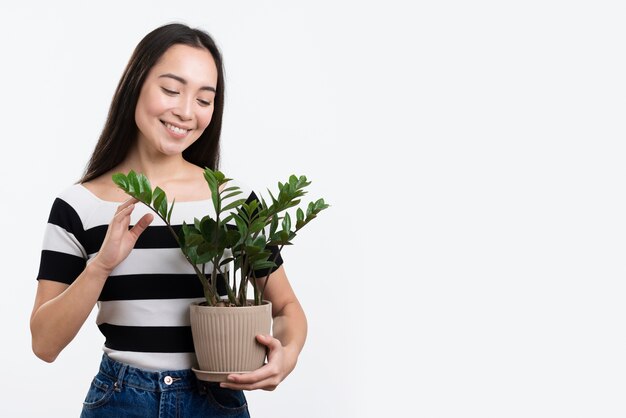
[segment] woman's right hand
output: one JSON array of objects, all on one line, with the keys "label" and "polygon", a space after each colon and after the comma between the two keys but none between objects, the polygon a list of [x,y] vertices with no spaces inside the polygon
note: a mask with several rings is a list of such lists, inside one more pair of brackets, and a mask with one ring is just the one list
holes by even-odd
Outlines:
[{"label": "woman's right hand", "polygon": [[117,209],[115,214],[108,227],[106,235],[102,245],[98,253],[91,261],[104,270],[109,273],[129,255],[141,233],[148,227],[154,218],[153,214],[149,213],[144,215],[129,231],[131,215],[138,200],[131,198],[120,205]]},{"label": "woman's right hand", "polygon": [[151,213],[144,215],[129,231],[130,217],[137,199],[130,199],[119,206],[109,225],[104,241],[98,253],[71,285],[45,279],[39,280],[31,321],[32,346],[36,356],[51,363],[75,336],[89,315],[96,303],[106,281],[112,270],[129,255],[141,233],[147,228],[154,218]]}]

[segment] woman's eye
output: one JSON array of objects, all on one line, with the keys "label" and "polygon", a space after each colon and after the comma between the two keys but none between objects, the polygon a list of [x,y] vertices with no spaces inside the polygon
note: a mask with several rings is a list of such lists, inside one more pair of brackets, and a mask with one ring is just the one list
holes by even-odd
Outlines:
[{"label": "woman's eye", "polygon": [[162,87],[163,92],[169,95],[175,95],[179,94],[179,92]]},{"label": "woman's eye", "polygon": [[202,100],[203,99],[198,99],[198,103],[202,106],[210,106],[211,104],[211,102],[210,101]]}]

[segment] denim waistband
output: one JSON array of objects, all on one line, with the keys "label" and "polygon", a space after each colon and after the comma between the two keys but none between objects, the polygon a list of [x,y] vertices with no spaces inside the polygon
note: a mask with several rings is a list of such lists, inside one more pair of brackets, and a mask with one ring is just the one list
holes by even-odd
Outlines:
[{"label": "denim waistband", "polygon": [[146,370],[128,365],[111,359],[107,354],[103,354],[102,360],[100,366],[100,372],[106,375],[114,381],[117,389],[127,386],[154,392],[163,392],[177,390],[188,390],[198,387],[198,380],[191,369],[168,371],[156,371]]}]

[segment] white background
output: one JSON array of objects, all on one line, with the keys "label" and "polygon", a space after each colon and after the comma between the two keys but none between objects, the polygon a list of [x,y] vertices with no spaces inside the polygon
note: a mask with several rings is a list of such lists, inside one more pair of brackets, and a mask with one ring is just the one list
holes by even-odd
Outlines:
[{"label": "white background", "polygon": [[79,178],[101,130],[115,86],[136,44],[150,29],[177,20],[210,31],[224,52],[227,81],[222,170],[262,190],[294,172],[312,179],[310,198],[324,197],[331,205],[285,253],[287,271],[309,317],[310,335],[295,372],[274,392],[248,393],[253,417],[626,417],[625,267],[625,213],[626,10],[620,1],[406,1],[224,2],[204,1],[4,2],[0,8],[0,118],[2,272],[0,395],[3,411],[14,417],[77,417],[90,380],[97,369],[103,339],[91,318],[54,364],[43,363],[31,353],[28,323],[35,291],[41,241],[49,209],[56,194]]}]

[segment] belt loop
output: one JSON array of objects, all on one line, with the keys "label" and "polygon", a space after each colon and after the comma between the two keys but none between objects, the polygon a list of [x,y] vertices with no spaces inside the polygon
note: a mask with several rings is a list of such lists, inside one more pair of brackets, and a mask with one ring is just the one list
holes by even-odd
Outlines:
[{"label": "belt loop", "polygon": [[120,369],[118,373],[117,380],[114,384],[114,387],[117,392],[121,391],[124,377],[126,371],[128,366],[126,364],[120,363],[121,365]]}]

